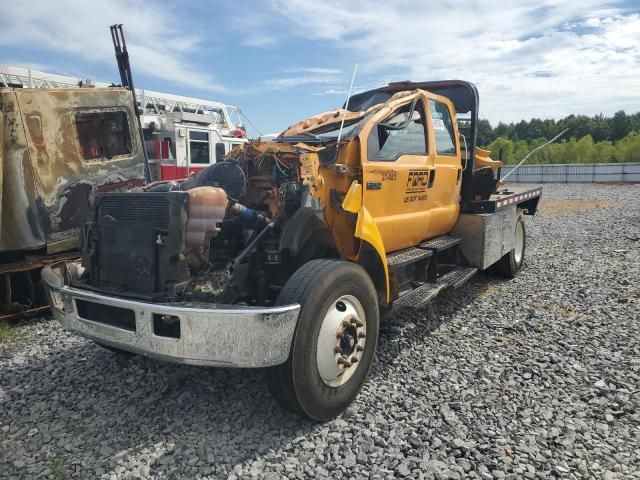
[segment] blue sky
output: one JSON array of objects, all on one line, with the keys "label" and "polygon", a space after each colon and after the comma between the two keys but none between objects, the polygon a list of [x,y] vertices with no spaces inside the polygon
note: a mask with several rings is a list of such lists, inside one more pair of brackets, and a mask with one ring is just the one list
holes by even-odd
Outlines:
[{"label": "blue sky", "polygon": [[72,0],[13,2],[0,0],[0,64],[31,67],[49,72],[109,81],[118,80],[108,27],[111,23],[124,23],[137,87],[217,100],[239,106],[263,133],[278,132],[298,120],[343,104],[355,62],[359,64],[355,91],[381,86],[389,81],[458,78],[474,81],[480,90],[481,115],[492,122],[564,116],[573,113],[612,113],[620,109],[640,111],[640,5],[637,1],[489,0],[436,2],[401,0],[392,1],[336,0],[197,1],[193,0],[153,2],[114,0],[77,2]]}]

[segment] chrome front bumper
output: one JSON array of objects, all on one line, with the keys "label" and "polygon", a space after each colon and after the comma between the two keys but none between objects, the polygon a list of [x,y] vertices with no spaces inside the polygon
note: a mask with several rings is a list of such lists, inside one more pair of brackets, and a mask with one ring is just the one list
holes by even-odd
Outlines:
[{"label": "chrome front bumper", "polygon": [[[205,304],[196,306],[149,303],[100,294],[67,286],[64,280],[65,262],[45,267],[42,272],[42,279],[47,288],[52,311],[60,323],[67,329],[98,342],[127,351],[168,361],[196,365],[232,367],[266,367],[284,363],[288,356],[300,308],[298,304],[274,307],[255,307]],[[157,334],[158,322],[165,319],[179,323],[178,333],[171,336]]]}]

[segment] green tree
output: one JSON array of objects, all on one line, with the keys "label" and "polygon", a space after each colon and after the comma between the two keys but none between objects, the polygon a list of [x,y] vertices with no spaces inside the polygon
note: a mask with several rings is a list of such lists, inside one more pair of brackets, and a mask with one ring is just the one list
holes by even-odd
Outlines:
[{"label": "green tree", "polygon": [[529,148],[527,142],[524,140],[520,140],[514,143],[514,163],[520,162],[529,152]]},{"label": "green tree", "polygon": [[488,120],[484,119],[480,119],[478,122],[477,133],[477,143],[481,146],[485,146],[491,143],[495,138],[493,129],[490,124]]},{"label": "green tree", "polygon": [[488,145],[487,149],[491,151],[491,158],[496,159],[496,160],[501,159],[506,164],[510,164],[514,163],[514,142],[506,137],[498,137],[492,142]]},{"label": "green tree", "polygon": [[631,131],[636,131],[634,132],[640,133],[640,112],[634,114],[629,116],[630,120],[630,125]]},{"label": "green tree", "polygon": [[547,129],[545,124],[543,120],[535,118],[529,122],[527,130],[526,139],[529,142],[537,138],[546,137],[547,133]]},{"label": "green tree", "polygon": [[509,138],[512,136],[513,132],[513,124],[508,125],[508,124],[501,122],[499,122],[499,123],[494,130],[494,134],[495,138],[502,137]]},{"label": "green tree", "polygon": [[555,119],[545,119],[543,123],[544,123],[544,131],[543,138],[550,139],[557,135],[560,131],[560,130]]},{"label": "green tree", "polygon": [[616,148],[612,142],[606,140],[599,142],[595,143],[594,148],[594,156],[597,160],[597,163],[609,163],[614,161],[615,157],[615,152]]},{"label": "green tree", "polygon": [[525,121],[526,120],[522,120],[516,124],[511,138],[515,140],[529,140],[530,127],[529,122]]},{"label": "green tree", "polygon": [[630,119],[625,112],[621,110],[615,113],[612,119],[611,124],[611,128],[612,140],[620,140],[624,138],[631,130],[631,123]]},{"label": "green tree", "polygon": [[640,162],[640,134],[636,132],[631,132],[617,143],[616,141],[614,158],[616,162]]},{"label": "green tree", "polygon": [[623,111],[619,111],[610,117],[600,114],[592,116],[580,115],[570,115],[559,120],[534,118],[528,121],[523,120],[517,123],[508,123],[500,122],[493,130],[488,120],[479,120],[478,125],[478,143],[492,152],[492,158],[498,159],[501,150],[505,164],[512,164],[520,161],[529,152],[542,145],[566,128],[570,132],[558,142],[547,146],[533,155],[529,163],[596,163],[619,162],[640,162],[640,112],[628,115]]},{"label": "green tree", "polygon": [[574,136],[577,140],[587,135],[590,135],[594,128],[594,124],[593,119],[585,115],[579,115],[574,118],[572,129],[569,133],[569,135]]},{"label": "green tree", "polygon": [[585,135],[577,141],[575,148],[575,160],[571,163],[594,163],[597,161],[594,157],[594,145],[593,138],[589,135]]},{"label": "green tree", "polygon": [[609,123],[609,119],[600,113],[593,118],[593,129],[591,134],[594,141],[598,142],[611,139],[611,129]]}]

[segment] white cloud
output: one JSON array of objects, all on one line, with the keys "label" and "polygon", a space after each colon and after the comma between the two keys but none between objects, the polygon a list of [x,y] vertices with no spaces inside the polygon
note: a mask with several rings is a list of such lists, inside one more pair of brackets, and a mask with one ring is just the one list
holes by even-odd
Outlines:
[{"label": "white cloud", "polygon": [[[231,8],[231,12],[224,14],[223,18],[225,23],[234,31],[233,39],[245,46],[258,48],[271,46],[277,43],[282,39],[281,32],[273,26],[273,17],[261,12],[253,6],[248,6],[245,8],[251,8],[252,12],[250,15],[238,15],[238,9]],[[240,10],[244,7],[239,7]]]},{"label": "white cloud", "polygon": [[309,75],[293,76],[278,78],[274,78],[261,82],[259,86],[260,89],[278,90],[287,89],[304,85],[314,85],[335,83],[338,78],[336,75],[324,75]]},{"label": "white cloud", "polygon": [[278,38],[274,35],[254,33],[250,33],[244,36],[241,42],[244,45],[250,47],[264,47],[273,45],[278,42]]},{"label": "white cloud", "polygon": [[333,68],[315,67],[300,67],[296,68],[288,68],[283,71],[290,73],[294,73],[303,72],[315,74],[336,75],[340,75],[343,73],[341,70]]},{"label": "white cloud", "polygon": [[[538,117],[562,116],[572,113],[612,112],[619,109],[640,110],[640,91],[637,78],[640,71],[640,15],[627,13],[609,0],[522,0],[506,4],[497,0],[434,2],[401,1],[376,3],[375,9],[366,0],[328,0],[321,2],[306,0],[272,0],[273,10],[293,24],[293,34],[309,39],[334,43],[357,60],[367,81],[384,78],[422,80],[461,78],[476,82],[481,96],[481,115],[494,121]],[[337,88],[328,88],[327,94],[337,94]]]},{"label": "white cloud", "polygon": [[121,0],[108,0],[97,2],[31,0],[27,2],[4,2],[0,19],[0,46],[13,47],[28,45],[35,46],[44,50],[68,53],[87,61],[115,66],[115,58],[107,25],[123,22],[133,69],[148,75],[205,90],[220,91],[225,89],[211,76],[185,60],[186,53],[198,48],[201,41],[183,22],[179,14],[151,3]]}]

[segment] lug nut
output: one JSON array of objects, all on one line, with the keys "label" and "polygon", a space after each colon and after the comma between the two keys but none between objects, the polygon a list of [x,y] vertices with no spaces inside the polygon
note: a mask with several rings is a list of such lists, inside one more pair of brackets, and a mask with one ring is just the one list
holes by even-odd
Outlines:
[{"label": "lug nut", "polygon": [[339,359],[338,357],[337,363],[340,365],[342,365],[348,368],[349,367],[351,366],[351,363],[342,357],[340,357]]},{"label": "lug nut", "polygon": [[342,322],[342,326],[345,327],[347,327],[351,325],[351,322],[349,320],[345,320]]},{"label": "lug nut", "polygon": [[363,351],[364,349],[364,347],[360,345],[357,345],[356,348],[357,351]]},{"label": "lug nut", "polygon": [[341,349],[339,346],[336,346],[334,349],[334,353],[339,354],[337,353],[341,353],[342,350]]},{"label": "lug nut", "polygon": [[364,332],[359,332],[358,334],[358,338],[365,338],[365,336],[366,336]]},{"label": "lug nut", "polygon": [[362,321],[358,320],[356,320],[356,326],[359,327],[363,327],[364,325],[364,323]]},{"label": "lug nut", "polygon": [[354,356],[354,358],[353,356],[350,360],[352,364],[354,364],[358,362],[358,358]]},{"label": "lug nut", "polygon": [[358,320],[354,317],[353,316],[350,320],[350,321],[352,324],[356,324],[356,325],[358,324]]}]

